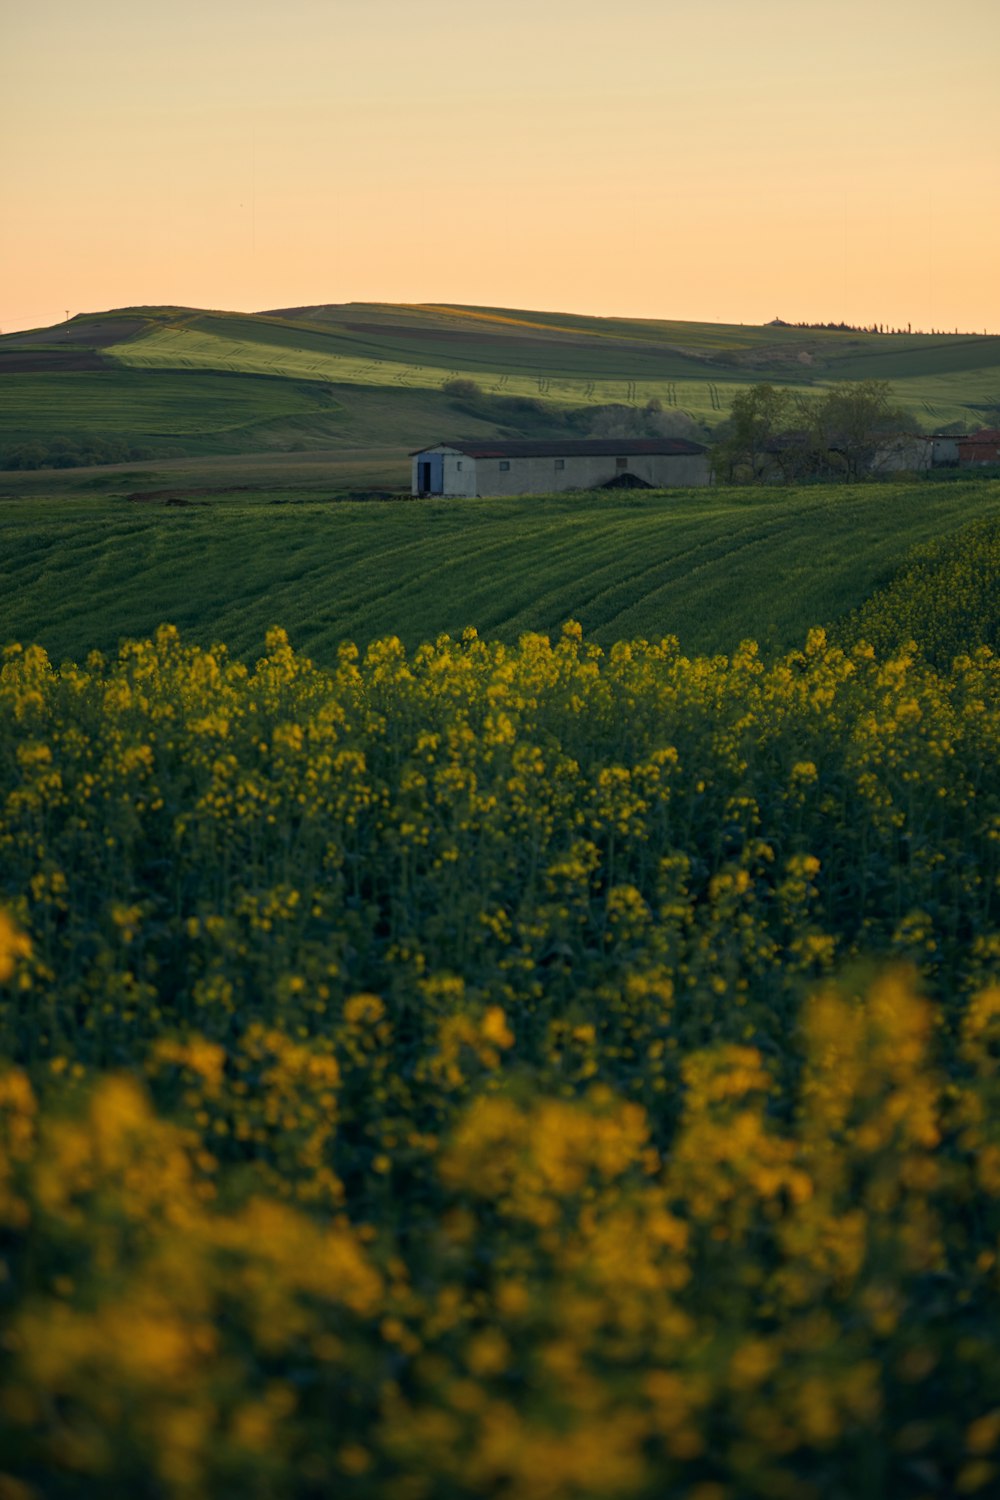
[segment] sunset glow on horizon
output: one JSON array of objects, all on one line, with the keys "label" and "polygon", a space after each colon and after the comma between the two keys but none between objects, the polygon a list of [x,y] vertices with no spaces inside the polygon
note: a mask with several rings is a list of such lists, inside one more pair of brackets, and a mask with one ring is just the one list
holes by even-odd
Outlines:
[{"label": "sunset glow on horizon", "polygon": [[506,0],[502,8],[452,0],[178,0],[168,7],[126,0],[5,0],[0,13],[0,129],[3,135],[0,330],[47,326],[75,313],[131,305],[181,305],[252,310],[353,301],[457,303],[649,318],[759,323],[775,318],[1000,333],[1000,6],[993,0],[960,0],[946,9],[927,0],[762,0],[752,7],[741,0]]}]

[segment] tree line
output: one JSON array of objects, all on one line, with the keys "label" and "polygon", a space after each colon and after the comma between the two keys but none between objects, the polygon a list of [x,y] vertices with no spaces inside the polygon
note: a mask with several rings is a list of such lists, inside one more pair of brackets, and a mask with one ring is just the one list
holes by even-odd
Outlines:
[{"label": "tree line", "polygon": [[912,417],[896,404],[889,382],[871,379],[857,382],[839,382],[820,396],[760,383],[740,392],[733,400],[728,420],[717,428],[711,457],[716,478],[727,483],[797,482],[812,479],[859,480],[871,473],[888,441],[902,434],[916,434],[918,430]]},{"label": "tree line", "polygon": [[152,448],[133,445],[118,436],[109,437],[90,434],[74,437],[56,436],[43,441],[33,440],[17,444],[0,454],[0,467],[12,470],[33,470],[47,468],[71,468],[147,460],[154,456]]}]

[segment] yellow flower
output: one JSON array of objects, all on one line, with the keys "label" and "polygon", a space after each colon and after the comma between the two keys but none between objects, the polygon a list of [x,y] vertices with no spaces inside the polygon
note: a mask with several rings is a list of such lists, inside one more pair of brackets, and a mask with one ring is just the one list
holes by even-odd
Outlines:
[{"label": "yellow flower", "polygon": [[484,1039],[496,1046],[506,1049],[514,1045],[515,1038],[514,1033],[509,1029],[503,1009],[497,1005],[487,1009],[482,1018],[480,1025],[481,1033]]},{"label": "yellow flower", "polygon": [[32,950],[30,940],[25,933],[18,928],[5,910],[0,907],[0,982],[5,982],[11,978],[18,960],[30,957]]}]

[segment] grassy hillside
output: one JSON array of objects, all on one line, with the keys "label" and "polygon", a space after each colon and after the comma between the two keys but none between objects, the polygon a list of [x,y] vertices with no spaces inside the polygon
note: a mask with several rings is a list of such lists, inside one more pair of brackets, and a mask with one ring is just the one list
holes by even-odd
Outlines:
[{"label": "grassy hillside", "polygon": [[[1000,336],[859,334],[841,331],[612,319],[482,308],[348,304],[255,315],[170,308],[138,308],[76,317],[58,327],[0,337],[0,461],[21,443],[90,437],[119,439],[154,456],[378,447],[395,449],[397,483],[406,482],[405,450],[447,435],[474,436],[501,429],[540,435],[569,408],[587,409],[611,403],[639,406],[653,398],[710,426],[724,418],[736,392],[761,379],[817,390],[837,379],[889,378],[900,400],[927,429],[955,421],[975,427],[1000,399]],[[442,386],[454,378],[474,379],[492,396],[532,397],[550,411],[496,412],[479,420],[459,410]]]},{"label": "grassy hillside", "polygon": [[349,387],[271,375],[163,368],[131,369],[106,367],[96,371],[29,372],[0,381],[0,455],[26,443],[51,444],[54,439],[123,438],[145,456],[162,457],[275,452],[293,453],[302,449],[385,446],[387,435],[396,451],[396,482],[408,481],[407,449],[423,444],[429,432],[452,431],[457,423],[462,435],[494,434],[495,426],[466,415],[446,414],[447,403],[440,393],[387,387]]},{"label": "grassy hillside", "polygon": [[141,370],[107,367],[96,371],[28,372],[7,378],[0,386],[4,399],[0,409],[0,452],[17,442],[47,441],[54,437],[80,437],[94,434],[126,438],[159,454],[209,450],[221,440],[230,446],[253,448],[266,446],[267,433],[277,425],[285,433],[298,423],[315,426],[322,417],[333,418],[337,404],[326,388],[285,379],[257,379],[205,371]]},{"label": "grassy hillside", "polygon": [[842,332],[596,319],[466,308],[384,308],[353,305],[344,308],[308,309],[282,319],[205,313],[165,322],[108,349],[108,354],[129,365],[243,370],[365,386],[378,385],[436,389],[449,377],[474,377],[496,392],[539,396],[564,404],[642,402],[654,397],[708,421],[727,410],[734,394],[755,379],[768,378],[795,385],[874,377],[894,380],[902,403],[932,424],[971,417],[971,409],[1000,399],[1000,338],[929,335],[865,335]]},{"label": "grassy hillside", "polygon": [[796,646],[812,624],[829,622],[856,606],[888,578],[914,544],[954,530],[976,517],[1000,515],[1000,483],[962,481],[798,490],[724,490],[520,500],[325,503],[293,492],[206,494],[195,504],[176,506],[160,491],[139,502],[110,497],[9,500],[0,511],[6,586],[0,598],[0,641],[39,641],[57,658],[82,659],[92,647],[113,651],[121,638],[148,634],[167,619],[200,644],[224,638],[236,653],[255,657],[270,624],[284,624],[297,647],[330,662],[344,637],[363,642],[395,632],[409,645],[474,624],[483,635],[510,640],[527,630],[552,631],[572,616],[599,642],[676,633],[689,652],[728,651],[748,636],[774,648]]}]

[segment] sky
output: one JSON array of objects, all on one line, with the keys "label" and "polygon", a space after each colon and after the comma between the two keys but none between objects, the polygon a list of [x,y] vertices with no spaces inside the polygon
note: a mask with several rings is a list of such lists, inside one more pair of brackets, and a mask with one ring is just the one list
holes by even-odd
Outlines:
[{"label": "sky", "polygon": [[350,301],[457,303],[622,316],[760,323],[775,317],[1000,333],[1000,0],[608,0],[0,0],[0,331],[52,324],[70,314],[129,305],[183,305],[248,311]]}]

